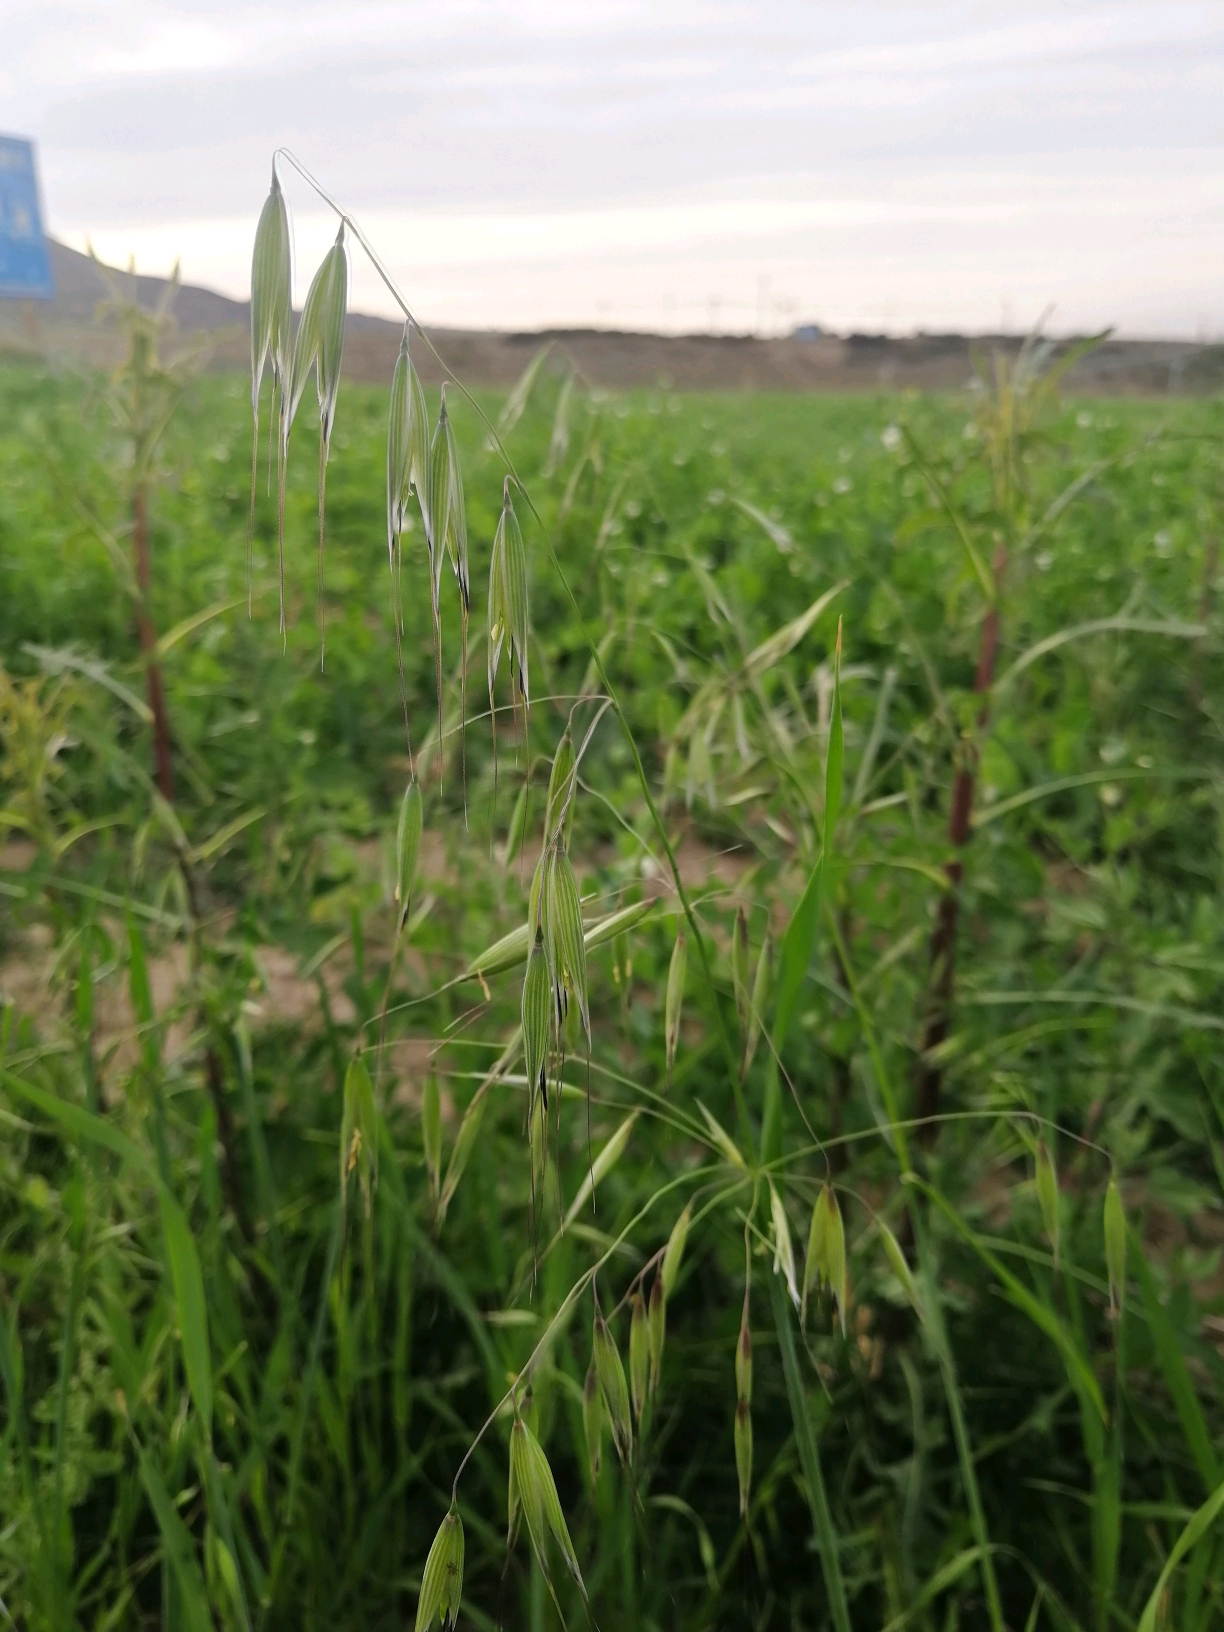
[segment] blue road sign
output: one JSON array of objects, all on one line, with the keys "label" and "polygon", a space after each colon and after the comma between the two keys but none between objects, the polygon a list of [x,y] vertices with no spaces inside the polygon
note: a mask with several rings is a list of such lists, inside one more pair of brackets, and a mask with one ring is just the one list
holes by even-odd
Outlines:
[{"label": "blue road sign", "polygon": [[54,297],[54,285],[48,249],[43,233],[32,143],[23,139],[0,136],[0,297],[50,299]]}]

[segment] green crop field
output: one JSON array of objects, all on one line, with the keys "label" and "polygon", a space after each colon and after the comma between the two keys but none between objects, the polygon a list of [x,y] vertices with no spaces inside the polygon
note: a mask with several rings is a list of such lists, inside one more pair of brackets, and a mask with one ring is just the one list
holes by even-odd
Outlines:
[{"label": "green crop field", "polygon": [[[292,435],[284,506],[286,637],[278,631],[276,471],[265,479],[266,382],[248,592],[251,406],[245,377],[0,371],[0,1621],[23,1628],[399,1628],[450,1623],[477,1629],[1061,1629],[1201,1632],[1224,1624],[1224,847],[1224,682],[1217,583],[1224,502],[1224,409],[1217,401],[1058,401],[1039,355],[959,398],[601,396],[555,352],[516,406],[447,392],[466,504],[471,600],[465,681],[456,576],[440,561],[440,711],[425,531],[410,501],[400,576],[406,739],[387,548],[387,391],[341,385],[327,476],[321,669],[313,387]],[[476,408],[501,425],[528,570],[530,711],[514,705],[502,652],[495,755],[487,688],[489,565],[508,463]],[[172,785],[156,781],[148,672],[163,676]],[[150,586],[141,591],[134,493],[147,507]]]}]

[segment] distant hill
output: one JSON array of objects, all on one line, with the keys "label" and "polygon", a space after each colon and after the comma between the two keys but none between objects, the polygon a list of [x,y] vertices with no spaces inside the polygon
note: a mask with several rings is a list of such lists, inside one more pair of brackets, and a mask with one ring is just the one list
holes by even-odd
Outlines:
[{"label": "distant hill", "polygon": [[[1020,343],[1015,336],[920,335],[909,337],[821,334],[764,339],[752,336],[664,335],[587,329],[512,333],[431,328],[430,335],[454,375],[475,386],[508,388],[542,344],[552,342],[558,354],[594,384],[611,389],[639,388],[791,391],[945,390],[962,388],[972,375],[974,358],[998,349],[1013,353]],[[57,296],[47,304],[0,301],[0,356],[46,356],[89,365],[109,365],[118,360],[118,338],[97,320],[97,307],[109,294],[105,278],[89,257],[50,240]],[[1083,394],[1179,394],[1213,392],[1224,388],[1224,347],[1173,341],[1110,340],[1078,362],[1068,377],[1068,389]],[[181,285],[171,307],[183,337],[214,336],[213,367],[247,366],[250,305],[201,287]],[[353,379],[389,382],[401,333],[400,323],[354,312],[347,323],[345,370]],[[165,279],[115,270],[109,274],[147,306],[155,306],[165,294]],[[423,379],[436,384],[442,373],[422,351],[417,360]]]}]

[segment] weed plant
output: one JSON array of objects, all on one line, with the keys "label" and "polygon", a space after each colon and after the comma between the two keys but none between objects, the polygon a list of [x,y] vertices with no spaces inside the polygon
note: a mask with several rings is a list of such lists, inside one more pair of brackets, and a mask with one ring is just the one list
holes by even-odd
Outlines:
[{"label": "weed plant", "polygon": [[[444,407],[412,383],[415,327],[384,393],[338,383],[347,219],[294,336],[273,193],[255,305],[258,482],[251,497],[247,382],[197,379],[166,432],[148,512],[176,803],[159,793],[139,643],[121,588],[132,454],[98,381],[30,370],[0,378],[0,821],[5,826],[0,1041],[0,1601],[19,1627],[504,1626],[1207,1629],[1223,1620],[1220,1211],[1224,1150],[1217,551],[1221,420],[1217,404],[1060,403],[1041,347],[957,400],[605,398],[549,351],[505,402],[448,386]],[[323,413],[318,460],[306,450],[312,365]]]}]

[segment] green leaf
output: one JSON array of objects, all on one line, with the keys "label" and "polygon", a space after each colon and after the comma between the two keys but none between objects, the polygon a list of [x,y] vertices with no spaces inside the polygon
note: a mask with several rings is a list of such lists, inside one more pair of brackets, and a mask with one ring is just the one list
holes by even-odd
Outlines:
[{"label": "green leaf", "polygon": [[195,1543],[168,1492],[161,1472],[146,1449],[138,1445],[140,1475],[162,1539],[163,1548],[180,1589],[180,1603],[186,1632],[214,1632],[206,1587],[196,1554]]},{"label": "green leaf", "polygon": [[201,1267],[195,1240],[183,1210],[171,1195],[163,1189],[160,1196],[160,1213],[177,1308],[184,1362],[189,1388],[207,1435],[211,1435],[213,1403],[212,1373],[207,1311]]},{"label": "green leaf", "polygon": [[1077,1391],[1091,1402],[1103,1422],[1109,1418],[1097,1378],[1071,1335],[1053,1309],[1042,1303],[984,1246],[947,1200],[931,1185],[915,1180],[939,1207],[958,1233],[990,1269],[1003,1287],[1008,1299],[1052,1339],[1062,1355],[1070,1380]]},{"label": "green leaf", "polygon": [[1145,1607],[1136,1632],[1156,1632],[1165,1591],[1174,1570],[1181,1559],[1208,1531],[1224,1508],[1224,1482],[1221,1482],[1188,1523],[1172,1549]]},{"label": "green leaf", "polygon": [[1136,1270],[1152,1340],[1168,1387],[1178,1413],[1186,1441],[1208,1491],[1214,1488],[1220,1477],[1219,1463],[1199,1398],[1187,1366],[1182,1343],[1160,1298],[1159,1287],[1144,1254],[1139,1237],[1131,1231],[1131,1258]]},{"label": "green leaf", "polygon": [[814,948],[819,920],[823,879],[824,857],[822,853],[812,870],[802,896],[792,916],[783,939],[779,960],[774,1028],[774,1049],[780,1053],[790,1027]]}]

